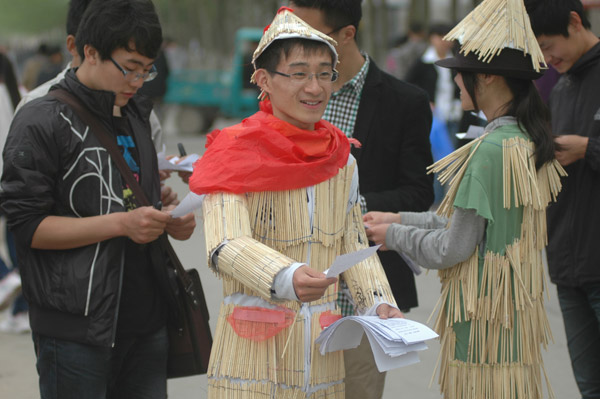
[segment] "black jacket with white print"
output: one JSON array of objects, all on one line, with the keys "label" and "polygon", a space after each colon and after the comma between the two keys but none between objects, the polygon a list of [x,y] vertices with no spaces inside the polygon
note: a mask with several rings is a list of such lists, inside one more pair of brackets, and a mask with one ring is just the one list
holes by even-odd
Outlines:
[{"label": "black jacket with white print", "polygon": [[[24,293],[30,305],[30,320],[33,333],[81,343],[108,347],[114,344],[123,272],[126,237],[120,237],[69,250],[40,250],[31,248],[32,237],[41,221],[50,215],[80,218],[124,211],[122,179],[118,169],[92,132],[67,105],[49,95],[27,103],[15,116],[4,149],[4,168],[2,177],[1,208],[15,237]],[[127,116],[139,152],[142,188],[153,204],[161,198],[156,154],[151,138],[149,119],[152,103],[136,95],[121,111]],[[114,132],[113,116],[114,93],[89,89],[78,80],[74,70],[70,70],[62,81],[50,90],[60,87],[72,93],[95,114],[110,132]]]}]

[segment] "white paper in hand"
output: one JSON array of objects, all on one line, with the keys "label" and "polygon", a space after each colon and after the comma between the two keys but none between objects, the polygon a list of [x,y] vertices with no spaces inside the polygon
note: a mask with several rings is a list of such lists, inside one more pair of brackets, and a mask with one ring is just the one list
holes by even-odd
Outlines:
[{"label": "white paper in hand", "polygon": [[319,351],[323,355],[328,352],[353,348],[357,346],[360,342],[363,332],[367,334],[377,367],[380,372],[386,371],[415,363],[419,361],[417,353],[428,348],[424,341],[435,338],[439,336],[428,327],[418,322],[406,319],[381,319],[377,316],[347,316],[337,321],[323,330],[315,342],[320,345]]},{"label": "white paper in hand", "polygon": [[333,263],[330,265],[329,269],[325,270],[324,272],[327,278],[336,277],[351,267],[373,255],[377,251],[381,245],[376,245],[378,246],[369,247],[361,250],[346,254],[337,256]]},{"label": "white paper in hand", "polygon": [[[201,157],[197,154],[191,154],[187,156],[180,161],[181,158],[176,156],[168,160],[167,160],[164,152],[160,152],[157,156],[158,160],[158,169],[161,170],[179,171],[192,172],[193,170],[193,164]],[[176,162],[181,161],[178,163]]]},{"label": "white paper in hand", "polygon": [[204,195],[200,195],[190,192],[186,196],[179,204],[176,208],[172,210],[170,214],[174,218],[178,218],[183,216],[201,207],[204,199]]},{"label": "white paper in hand", "polygon": [[381,372],[386,372],[398,368],[418,363],[420,360],[417,351],[409,351],[397,356],[391,356],[385,352],[377,342],[373,333],[367,330],[365,332],[367,335],[371,347],[378,371]]}]

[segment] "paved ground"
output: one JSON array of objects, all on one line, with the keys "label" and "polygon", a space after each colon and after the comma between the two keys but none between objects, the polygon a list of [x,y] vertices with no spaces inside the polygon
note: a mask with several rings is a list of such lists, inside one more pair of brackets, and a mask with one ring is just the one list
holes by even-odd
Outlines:
[{"label": "paved ground", "polygon": [[[39,397],[33,349],[30,335],[12,335],[0,333],[0,398],[34,399]],[[555,342],[550,345],[545,355],[545,365],[548,376],[557,399],[574,399],[579,397],[570,366],[562,320],[556,297],[556,288],[551,284],[548,291],[549,297],[546,307]],[[431,399],[441,399],[437,385],[437,380],[429,387],[439,351],[438,342],[430,342],[430,349],[421,353],[421,363],[412,366],[394,370],[388,373],[384,395],[384,399],[408,398]],[[210,325],[214,331],[219,304],[222,298],[220,282],[205,265],[204,247],[202,231],[199,227],[190,240],[186,242],[175,242],[174,245],[185,267],[197,267],[200,272],[211,316]],[[412,311],[407,316],[412,319],[426,323],[440,292],[440,284],[436,272],[427,274],[423,274],[417,278],[420,306]],[[169,381],[169,395],[173,398],[186,398],[202,399],[206,398],[206,378],[202,376],[178,379]],[[188,153],[202,153],[204,146],[204,136],[189,137],[167,137],[167,153],[176,153],[176,142],[183,142]],[[187,193],[187,189],[175,176],[169,180],[182,198]],[[221,126],[229,121],[220,121]]]}]

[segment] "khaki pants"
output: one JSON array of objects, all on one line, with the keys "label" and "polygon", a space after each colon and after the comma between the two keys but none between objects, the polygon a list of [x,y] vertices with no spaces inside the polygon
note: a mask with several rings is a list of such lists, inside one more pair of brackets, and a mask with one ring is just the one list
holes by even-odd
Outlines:
[{"label": "khaki pants", "polygon": [[384,387],[386,372],[380,373],[377,368],[367,336],[364,334],[360,345],[356,348],[344,351],[344,361],[346,373],[345,384],[346,399],[382,399]]}]

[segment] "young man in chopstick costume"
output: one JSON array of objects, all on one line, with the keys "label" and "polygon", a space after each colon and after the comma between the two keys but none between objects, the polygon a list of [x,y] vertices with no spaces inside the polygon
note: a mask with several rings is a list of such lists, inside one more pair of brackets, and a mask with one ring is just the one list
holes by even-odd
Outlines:
[{"label": "young man in chopstick costume", "polygon": [[441,361],[440,384],[445,399],[534,399],[543,398],[541,345],[546,345],[551,334],[543,305],[544,275],[541,251],[547,243],[545,210],[561,189],[560,175],[565,173],[554,157],[554,146],[549,121],[549,114],[531,80],[540,76],[543,59],[521,0],[486,0],[446,36],[445,40],[460,39],[462,48],[457,56],[435,63],[457,71],[455,81],[461,89],[461,102],[465,110],[482,110],[489,121],[484,135],[435,164],[431,170],[439,173],[442,183],[450,181],[449,192],[436,213],[366,214],[367,234],[374,241],[407,255],[426,267],[440,270],[442,292],[436,329],[441,337]]},{"label": "young man in chopstick costume", "polygon": [[[350,142],[339,129],[321,119],[337,75],[335,68],[337,57],[334,40],[313,29],[284,6],[264,34],[253,56],[255,71],[252,80],[262,89],[260,111],[239,124],[211,134],[205,154],[196,166],[189,185],[193,192],[206,195],[203,206],[206,243],[210,265],[223,279],[225,299],[221,308],[208,373],[209,399],[238,398],[344,398],[344,373],[342,351],[321,356],[314,342],[322,329],[336,320],[337,278],[325,278],[323,272],[337,255],[368,247],[358,202],[358,177],[354,160],[349,154]],[[373,256],[343,273],[357,306],[363,314],[379,314],[382,318],[403,316],[396,306],[388,282],[377,257]]]}]

